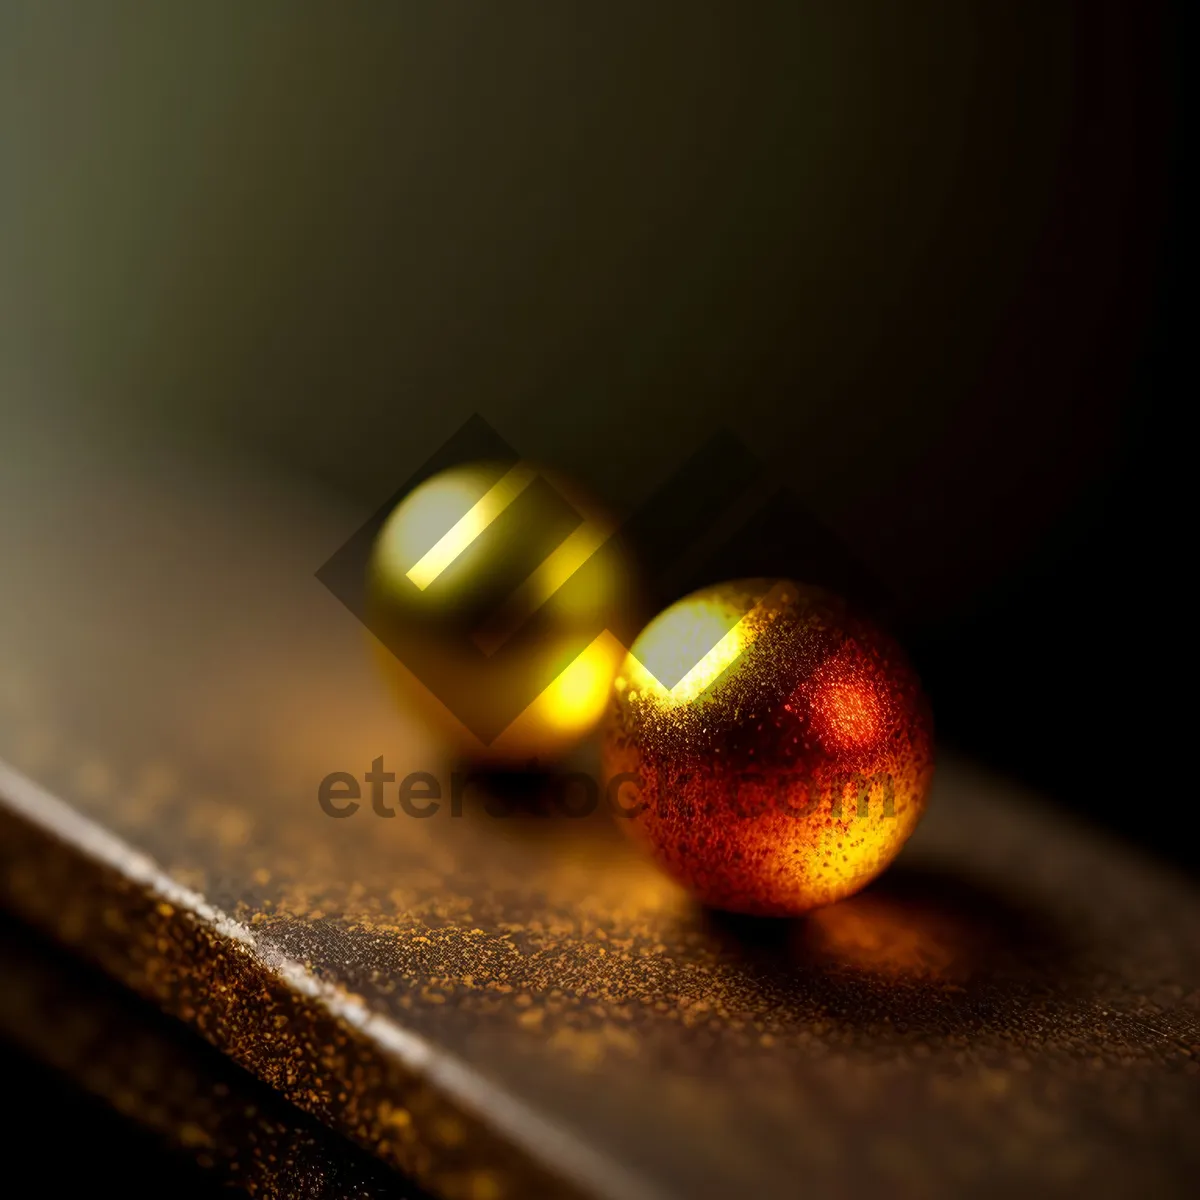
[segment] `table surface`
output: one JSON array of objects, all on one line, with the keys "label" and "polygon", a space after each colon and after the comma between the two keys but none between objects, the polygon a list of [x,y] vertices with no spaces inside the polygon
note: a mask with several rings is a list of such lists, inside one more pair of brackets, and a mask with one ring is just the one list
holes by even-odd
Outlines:
[{"label": "table surface", "polygon": [[[756,922],[706,914],[642,860],[603,813],[585,821],[527,815],[498,820],[470,803],[462,816],[329,819],[317,804],[318,781],[334,770],[361,776],[380,754],[389,770],[449,773],[439,749],[396,714],[373,671],[362,629],[312,575],[364,515],[238,464],[31,432],[5,444],[0,482],[0,900],[193,1029],[299,1107],[443,1196],[489,1198],[532,1193],[613,1197],[757,1196],[997,1193],[1189,1194],[1200,1164],[1200,898],[1194,885],[962,762],[941,762],[929,816],[895,868],[864,894],[798,922]],[[1080,764],[1104,787],[1103,762]],[[1168,819],[1144,796],[1146,820]]]},{"label": "table surface", "polygon": [[[55,1176],[63,1147],[69,1149],[66,1186],[74,1192],[94,1189],[103,1182],[123,1195],[213,1197],[226,1194],[221,1185],[233,1185],[255,1196],[301,1196],[312,1200],[423,1200],[417,1189],[311,1117],[305,1116],[184,1026],[94,968],[7,917],[0,916],[0,1052],[16,1049],[18,1080],[6,1075],[7,1087],[21,1089],[27,1140],[10,1140],[26,1164],[51,1186],[64,1186]],[[11,1052],[0,1057],[6,1071],[15,1065]]]}]

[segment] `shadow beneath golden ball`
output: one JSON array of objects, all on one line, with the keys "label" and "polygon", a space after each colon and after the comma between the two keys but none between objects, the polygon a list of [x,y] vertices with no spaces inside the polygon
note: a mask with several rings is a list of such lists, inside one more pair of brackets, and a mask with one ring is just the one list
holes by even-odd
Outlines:
[{"label": "shadow beneath golden ball", "polygon": [[466,819],[486,824],[489,836],[522,839],[568,846],[583,839],[604,842],[619,841],[621,836],[594,757],[580,757],[574,762],[545,765],[536,761],[524,766],[479,766],[460,761],[454,770],[464,782],[461,791],[461,812]]}]

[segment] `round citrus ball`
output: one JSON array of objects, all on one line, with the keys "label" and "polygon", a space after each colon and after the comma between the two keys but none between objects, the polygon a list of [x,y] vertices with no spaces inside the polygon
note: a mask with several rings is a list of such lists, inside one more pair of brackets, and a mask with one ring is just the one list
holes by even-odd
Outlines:
[{"label": "round citrus ball", "polygon": [[918,680],[897,642],[830,592],[785,580],[753,579],[722,583],[693,593],[664,610],[640,634],[616,675],[605,734],[604,767],[609,796],[622,823],[676,879],[707,905],[735,912],[779,916],[798,915],[857,892],[887,867],[911,835],[925,807],[933,770],[931,717]]}]

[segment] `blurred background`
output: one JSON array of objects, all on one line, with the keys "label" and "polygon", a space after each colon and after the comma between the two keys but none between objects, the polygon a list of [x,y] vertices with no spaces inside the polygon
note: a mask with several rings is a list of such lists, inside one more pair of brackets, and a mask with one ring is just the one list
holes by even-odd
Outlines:
[{"label": "blurred background", "polygon": [[729,425],[891,592],[901,628],[931,691],[943,740],[1044,788],[1066,805],[1194,868],[1200,860],[1169,819],[1183,798],[1160,768],[1173,704],[1149,668],[1170,661],[1176,625],[1172,554],[1164,554],[1166,402],[1183,393],[1180,35],[1165,3],[1035,2],[545,4],[6,4],[0,7],[0,426],[36,419],[83,437],[91,427],[214,445],[312,479],[359,504],[377,504],[475,411],[525,454],[570,470],[619,511],[629,511],[711,430]]}]

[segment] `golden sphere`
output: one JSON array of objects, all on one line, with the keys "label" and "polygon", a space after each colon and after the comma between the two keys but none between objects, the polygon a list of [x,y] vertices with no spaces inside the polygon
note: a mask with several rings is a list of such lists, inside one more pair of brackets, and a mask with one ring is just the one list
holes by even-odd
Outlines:
[{"label": "golden sphere", "polygon": [[601,718],[624,647],[605,628],[614,610],[629,603],[630,574],[612,536],[612,520],[587,496],[565,477],[523,461],[514,464],[476,463],[445,470],[420,484],[394,510],[377,537],[368,568],[367,623],[377,639],[384,670],[404,705],[433,728],[447,749],[477,761],[499,765],[557,758],[571,749]]},{"label": "golden sphere", "polygon": [[707,905],[740,913],[782,916],[799,914],[855,893],[886,868],[912,833],[924,809],[933,768],[931,718],[917,678],[896,642],[829,592],[788,581],[756,579],[725,583],[695,592],[666,609],[642,631],[617,674],[605,737],[605,779],[621,820],[667,871]]}]

